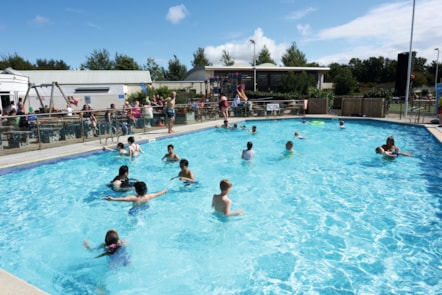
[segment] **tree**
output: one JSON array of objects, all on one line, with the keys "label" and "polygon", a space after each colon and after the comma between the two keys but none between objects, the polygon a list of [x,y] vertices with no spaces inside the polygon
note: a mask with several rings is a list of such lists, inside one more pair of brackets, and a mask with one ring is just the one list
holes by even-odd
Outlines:
[{"label": "tree", "polygon": [[331,70],[327,72],[324,77],[324,80],[328,82],[334,81],[336,77],[340,72],[342,67],[346,67],[337,63],[333,63],[328,66],[330,69]]},{"label": "tree", "polygon": [[315,86],[316,82],[313,76],[309,74],[304,71],[300,72],[292,72],[292,71],[287,74],[283,75],[278,89],[282,92],[295,92],[301,95],[307,95],[309,87]]},{"label": "tree", "polygon": [[347,67],[342,67],[338,74],[336,76],[333,82],[334,82],[335,88],[335,94],[338,95],[345,95],[350,93],[357,84],[357,82],[353,76],[352,73],[351,69]]},{"label": "tree", "polygon": [[358,81],[362,81],[361,80],[364,75],[364,68],[362,62],[359,58],[352,58],[349,62],[348,66],[351,71],[352,76],[358,80]]},{"label": "tree", "polygon": [[156,62],[154,58],[150,57],[147,59],[147,63],[145,67],[150,73],[151,79],[154,81],[163,81],[165,80],[164,75],[164,68],[160,67]]},{"label": "tree", "polygon": [[114,62],[114,66],[113,69],[116,70],[139,70],[141,69],[139,65],[137,64],[133,58],[126,55],[124,55],[116,53]]},{"label": "tree", "polygon": [[223,54],[220,60],[221,61],[222,61],[224,66],[231,66],[235,63],[234,62],[231,57],[228,51],[224,50],[223,49]]},{"label": "tree", "polygon": [[193,60],[191,63],[193,67],[204,66],[210,66],[213,64],[209,62],[209,61],[205,54],[205,52],[203,48],[198,48],[193,54],[194,59]]},{"label": "tree", "polygon": [[307,60],[304,53],[301,52],[297,47],[295,42],[293,42],[291,46],[287,49],[286,53],[282,56],[281,60],[284,66],[289,67],[298,67],[305,66],[307,62]]},{"label": "tree", "polygon": [[381,77],[382,82],[390,82],[395,81],[396,77],[397,62],[396,60],[392,60],[388,58],[385,59],[384,68],[382,72],[382,79]]},{"label": "tree", "polygon": [[256,65],[267,63],[270,63],[275,64],[274,60],[271,58],[270,53],[265,44],[263,48],[258,55],[258,57],[256,61]]},{"label": "tree", "polygon": [[187,69],[185,65],[181,64],[176,55],[175,54],[173,60],[169,60],[169,64],[168,69],[167,71],[164,71],[164,76],[166,80],[171,81],[181,81],[187,71]]},{"label": "tree", "polygon": [[108,51],[105,49],[100,49],[102,50],[95,49],[92,54],[88,57],[86,63],[82,64],[81,67],[86,69],[93,70],[112,70],[114,67],[114,62],[110,59],[110,55]]},{"label": "tree", "polygon": [[56,60],[50,59],[52,60],[41,59],[37,59],[36,64],[36,69],[39,70],[68,70],[71,68],[62,60]]},{"label": "tree", "polygon": [[9,67],[10,67],[16,70],[34,70],[35,66],[31,63],[20,56],[16,53],[14,55],[2,56],[2,60],[0,62],[0,69],[5,69]]}]

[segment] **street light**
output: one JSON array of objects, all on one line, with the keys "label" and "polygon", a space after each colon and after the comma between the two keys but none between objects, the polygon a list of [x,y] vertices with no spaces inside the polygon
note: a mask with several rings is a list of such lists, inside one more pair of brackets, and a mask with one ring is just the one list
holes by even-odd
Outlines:
[{"label": "street light", "polygon": [[256,47],[255,40],[252,39],[248,40],[253,44],[254,48],[253,58],[253,62],[254,78],[254,92],[256,92],[256,54],[255,56],[256,52]]},{"label": "street light", "polygon": [[433,49],[437,51],[436,67],[435,78],[435,99],[437,96],[437,88],[438,78],[437,80],[438,76],[438,71],[439,55],[439,48],[437,48]]},{"label": "street light", "polygon": [[414,27],[415,7],[415,0],[413,0],[412,18],[411,27],[410,41],[409,52],[408,60],[407,75],[406,93],[405,96],[405,106],[404,115],[406,119],[407,117],[408,110],[408,106],[410,87],[411,74],[412,54],[413,34]]}]

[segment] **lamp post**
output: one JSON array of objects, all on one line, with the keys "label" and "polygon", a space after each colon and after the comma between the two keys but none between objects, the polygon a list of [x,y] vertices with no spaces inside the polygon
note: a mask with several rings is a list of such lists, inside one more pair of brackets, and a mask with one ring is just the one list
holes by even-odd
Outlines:
[{"label": "lamp post", "polygon": [[439,54],[439,48],[437,48],[433,49],[437,51],[436,67],[435,78],[435,99],[437,96],[437,92],[436,94],[437,90],[438,72]]},{"label": "lamp post", "polygon": [[415,8],[415,0],[413,0],[412,18],[411,29],[410,39],[409,54],[408,58],[407,77],[406,89],[405,100],[405,104],[404,117],[407,118],[408,110],[408,105],[410,89],[411,72],[412,56],[413,33],[414,28]]},{"label": "lamp post", "polygon": [[254,92],[256,92],[256,47],[255,40],[251,39],[249,40],[253,45],[254,49],[253,58],[253,62],[254,78]]}]

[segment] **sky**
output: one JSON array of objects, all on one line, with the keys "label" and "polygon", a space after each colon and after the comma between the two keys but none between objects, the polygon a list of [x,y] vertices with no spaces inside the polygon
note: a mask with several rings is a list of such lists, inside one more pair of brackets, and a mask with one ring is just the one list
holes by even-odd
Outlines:
[{"label": "sky", "polygon": [[[409,52],[412,35],[412,50],[417,52],[417,56],[427,59],[427,65],[437,60],[438,51],[434,48],[442,48],[442,0],[416,0],[413,19],[413,0],[372,0],[368,1],[356,0],[239,0],[209,1],[193,0],[127,1],[78,0],[74,1],[23,0],[19,1],[3,1],[0,22],[0,58],[16,54],[33,63],[38,59],[64,60],[73,70],[79,68],[95,50],[107,49],[112,59],[118,54],[132,57],[141,66],[146,65],[147,58],[154,58],[157,64],[166,68],[175,55],[190,70],[194,55],[198,48],[204,48],[206,56],[213,65],[222,65],[221,59],[223,50],[227,51],[235,62],[251,63],[265,45],[277,65],[282,65],[281,57],[294,41],[299,50],[304,53],[308,62],[315,62],[322,66],[327,66],[332,63],[347,64],[353,58],[366,59],[370,57],[383,57],[397,60],[397,53]],[[256,41],[254,46],[250,40]]]}]

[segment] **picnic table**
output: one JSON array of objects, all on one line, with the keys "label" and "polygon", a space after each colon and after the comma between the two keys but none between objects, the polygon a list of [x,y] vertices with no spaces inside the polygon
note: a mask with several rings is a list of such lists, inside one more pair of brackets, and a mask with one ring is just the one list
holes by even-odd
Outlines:
[{"label": "picnic table", "polygon": [[30,139],[30,137],[33,133],[33,131],[13,130],[9,130],[11,131],[5,131],[4,134],[7,138],[8,146],[10,148],[21,148],[21,147],[29,145]]}]

